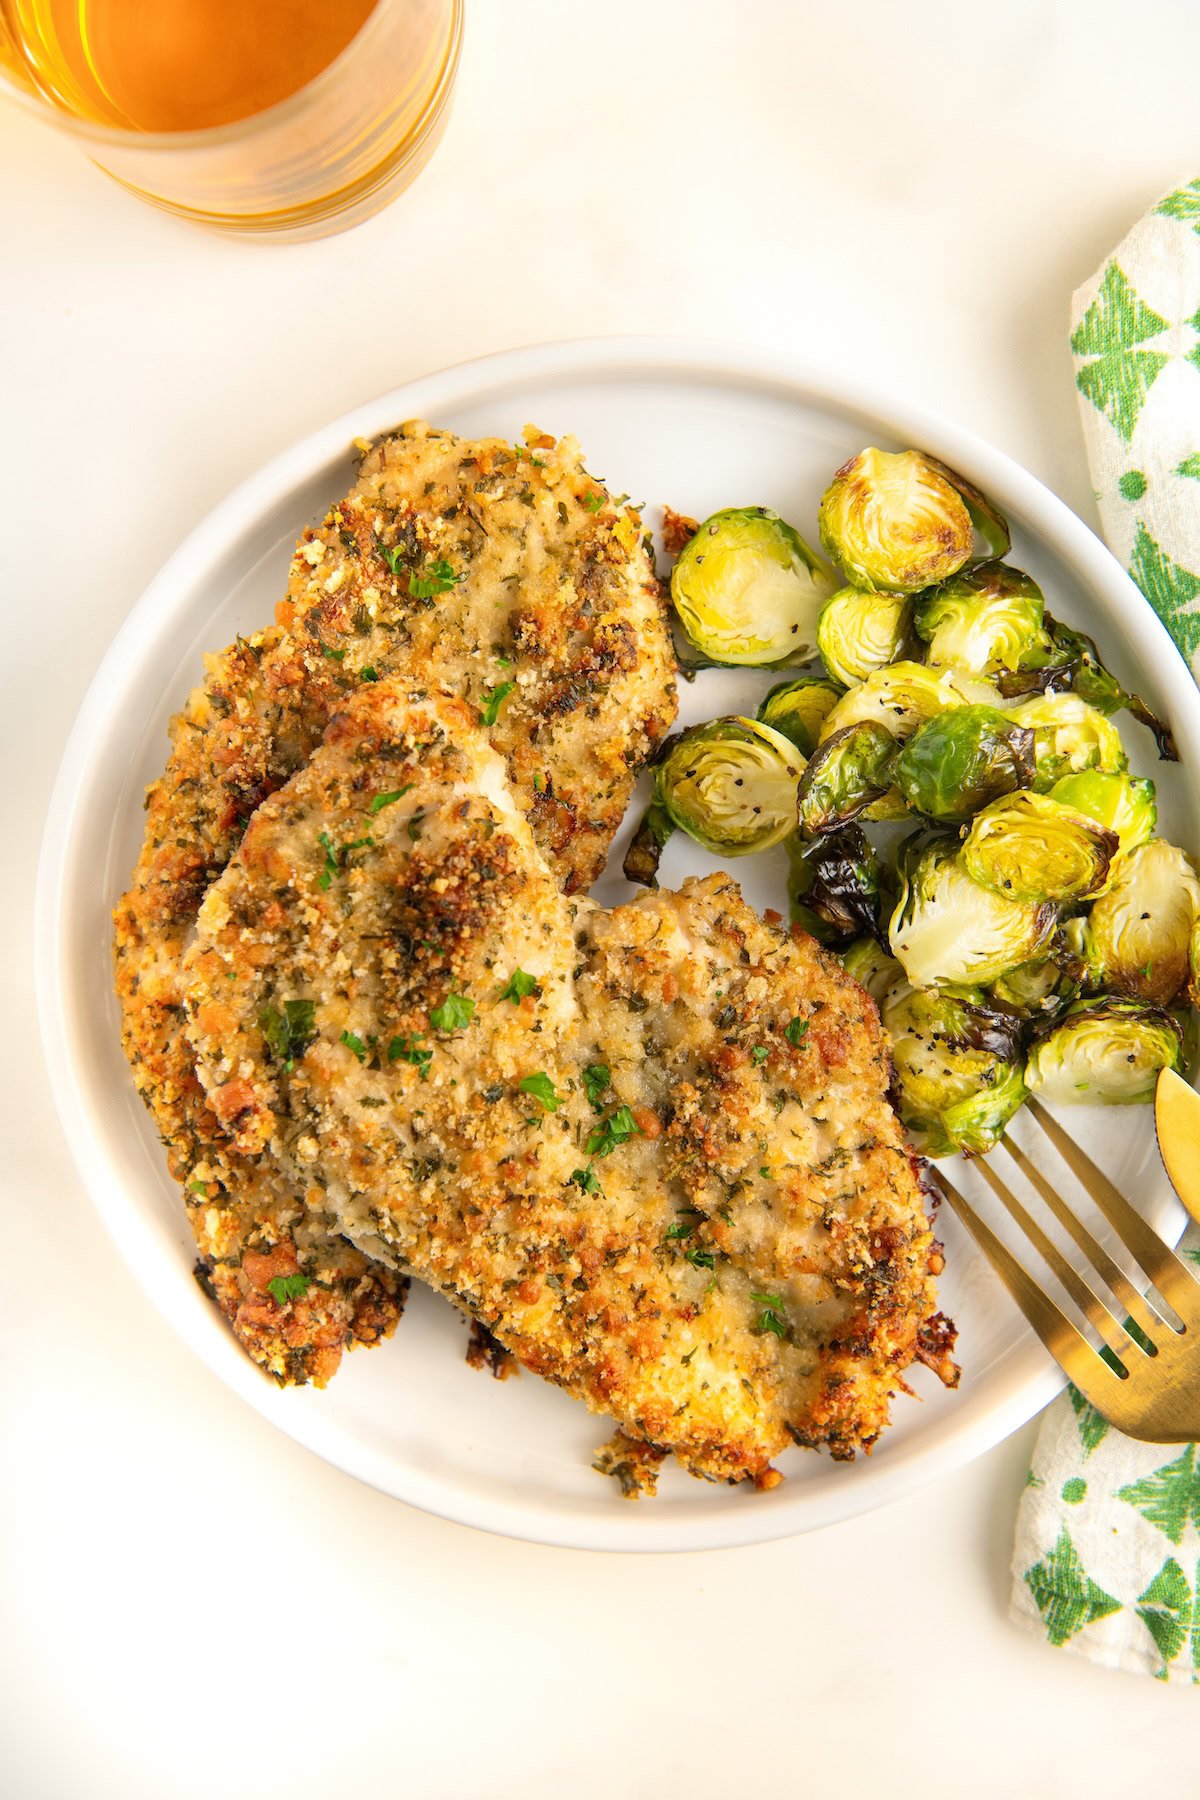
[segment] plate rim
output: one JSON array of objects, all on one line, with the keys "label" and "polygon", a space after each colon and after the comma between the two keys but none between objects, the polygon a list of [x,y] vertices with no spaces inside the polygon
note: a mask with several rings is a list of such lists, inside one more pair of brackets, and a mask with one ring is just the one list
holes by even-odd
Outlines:
[{"label": "plate rim", "polygon": [[218,1319],[202,1325],[208,1311],[177,1311],[157,1273],[167,1260],[112,1171],[105,1180],[107,1135],[92,1119],[87,1088],[72,1049],[65,968],[68,860],[91,748],[116,699],[112,673],[162,630],[162,603],[218,562],[232,539],[359,437],[371,437],[407,419],[533,382],[597,374],[665,377],[678,384],[689,376],[777,393],[794,404],[860,414],[899,440],[923,444],[1016,504],[1038,538],[1056,552],[1113,618],[1124,639],[1137,630],[1142,649],[1154,657],[1159,687],[1172,717],[1188,716],[1200,732],[1200,692],[1163,622],[1106,545],[1051,489],[1009,455],[944,415],[838,371],[832,377],[801,361],[714,339],[616,335],[560,340],[474,357],[414,378],[365,401],[288,444],[244,478],[186,534],[125,616],[89,683],[62,752],[44,826],[35,891],[34,976],[41,1039],[57,1110],[81,1183],[143,1293],[202,1362],[271,1425],[348,1475],[434,1515],[518,1539],[558,1547],[635,1553],[708,1550],[778,1540],[840,1521],[883,1505],[971,1461],[1034,1417],[1067,1383],[1035,1342],[1011,1353],[1008,1397],[968,1412],[942,1441],[900,1449],[864,1468],[856,1479],[796,1493],[796,1504],[755,1510],[732,1503],[726,1516],[653,1520],[652,1507],[640,1508],[637,1542],[622,1535],[615,1512],[611,1529],[594,1517],[477,1497],[454,1505],[442,1483],[409,1467],[398,1483],[392,1461],[359,1444],[353,1456],[308,1412],[285,1419],[275,1410],[280,1392],[243,1354]]}]

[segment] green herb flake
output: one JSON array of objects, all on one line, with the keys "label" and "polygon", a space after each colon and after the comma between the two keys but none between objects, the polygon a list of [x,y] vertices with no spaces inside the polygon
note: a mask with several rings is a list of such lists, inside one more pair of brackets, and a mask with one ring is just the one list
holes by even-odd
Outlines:
[{"label": "green herb flake", "polygon": [[373,797],[369,806],[369,813],[373,816],[400,800],[414,787],[415,783],[408,783],[400,789],[378,794]]},{"label": "green herb flake", "polygon": [[767,1060],[769,1053],[769,1049],[763,1045],[754,1045],[751,1051],[751,1061],[757,1067]]},{"label": "green herb flake", "polygon": [[514,1005],[519,1004],[523,999],[540,991],[537,978],[518,967],[513,972],[499,994],[498,1001],[508,1001]]},{"label": "green herb flake", "polygon": [[406,829],[410,842],[418,842],[422,834],[424,821],[424,811],[420,809],[409,821]]},{"label": "green herb flake", "polygon": [[207,1199],[207,1192],[208,1186],[207,1182],[198,1179],[194,1179],[188,1182],[189,1191],[196,1193]]},{"label": "green herb flake", "polygon": [[345,647],[339,650],[333,648],[323,643],[321,647],[322,654],[327,658],[335,661],[339,663],[344,660],[346,653]]},{"label": "green herb flake", "polygon": [[799,1047],[802,1041],[806,1036],[809,1029],[809,1021],[802,1019],[798,1016],[794,1016],[785,1028],[784,1035],[789,1043],[794,1047]]},{"label": "green herb flake", "polygon": [[307,999],[292,999],[283,1001],[282,1009],[270,1004],[260,1010],[257,1022],[273,1058],[289,1073],[294,1069],[296,1061],[302,1056],[315,1037],[315,1001]]},{"label": "green herb flake", "polygon": [[429,1067],[433,1059],[433,1050],[419,1047],[422,1034],[415,1033],[410,1035],[398,1035],[392,1038],[387,1047],[387,1058],[389,1062],[403,1061],[417,1068],[422,1081],[428,1079]]},{"label": "green herb flake", "polygon": [[359,672],[359,679],[364,682],[371,683],[377,682],[379,678],[377,670],[372,666],[368,665],[363,667]]},{"label": "green herb flake", "polygon": [[416,598],[428,598],[449,591],[463,578],[462,574],[456,574],[451,564],[442,558],[426,565],[424,574],[411,576],[409,580],[409,594]]},{"label": "green herb flake", "polygon": [[441,1004],[431,1009],[429,1015],[431,1025],[435,1030],[450,1032],[463,1029],[471,1023],[475,1010],[475,1001],[464,995],[451,992]]},{"label": "green herb flake", "polygon": [[592,513],[597,513],[604,504],[605,496],[594,491],[582,497],[582,503],[587,510]]},{"label": "green herb flake", "polygon": [[363,1040],[356,1034],[347,1030],[343,1030],[340,1037],[340,1041],[349,1048],[360,1063],[365,1062],[374,1039]]},{"label": "green herb flake", "polygon": [[573,1171],[569,1179],[571,1184],[578,1186],[584,1193],[593,1194],[600,1194],[602,1190],[598,1178],[590,1166],[586,1168],[578,1168]]},{"label": "green herb flake", "polygon": [[699,1248],[692,1248],[684,1251],[685,1259],[695,1267],[713,1270],[715,1266],[715,1257],[712,1251]]},{"label": "green herb flake", "polygon": [[527,1093],[536,1099],[546,1111],[555,1112],[560,1104],[560,1097],[551,1078],[543,1070],[521,1078],[518,1084],[520,1091]]},{"label": "green herb flake", "polygon": [[583,1073],[583,1081],[586,1096],[594,1111],[599,1112],[603,1110],[603,1097],[611,1085],[611,1069],[603,1063],[593,1063],[585,1066]]},{"label": "green herb flake", "polygon": [[402,549],[398,547],[390,547],[377,540],[377,547],[381,556],[395,577],[402,576],[406,571],[406,565]]},{"label": "green herb flake", "polygon": [[781,1296],[754,1292],[750,1298],[763,1309],[754,1328],[756,1334],[772,1333],[781,1340],[788,1336],[788,1326],[784,1303]]},{"label": "green herb flake", "polygon": [[327,832],[321,831],[318,836],[318,842],[324,853],[324,867],[318,878],[318,887],[324,891],[328,890],[332,880],[339,872],[339,861],[337,851]]},{"label": "green herb flake", "polygon": [[269,1292],[278,1305],[282,1306],[292,1301],[304,1298],[311,1284],[311,1279],[299,1273],[274,1277],[267,1283]]},{"label": "green herb flake", "polygon": [[591,1133],[585,1145],[588,1156],[606,1157],[636,1134],[640,1136],[640,1130],[628,1106],[621,1106],[600,1126]]},{"label": "green herb flake", "polygon": [[479,713],[481,724],[489,728],[496,724],[501,706],[507,698],[514,690],[516,685],[514,681],[508,680],[486,691],[485,703]]}]

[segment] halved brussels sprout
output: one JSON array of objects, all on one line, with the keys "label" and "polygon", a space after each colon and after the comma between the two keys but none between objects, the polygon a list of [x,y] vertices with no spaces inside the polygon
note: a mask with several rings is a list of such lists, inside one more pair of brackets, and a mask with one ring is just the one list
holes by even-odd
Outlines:
[{"label": "halved brussels sprout", "polygon": [[1013,723],[1009,716],[989,705],[963,705],[939,714],[922,725],[905,743],[894,764],[894,781],[909,808],[936,820],[962,822],[993,800],[1029,784],[1035,774],[1033,733]]},{"label": "halved brussels sprout", "polygon": [[1084,949],[1094,978],[1104,986],[1161,1007],[1173,1000],[1188,979],[1191,936],[1200,910],[1200,880],[1188,855],[1174,846],[1157,838],[1138,847],[1117,862],[1105,892],[1095,901],[1088,918]]},{"label": "halved brussels sprout", "polygon": [[800,830],[810,837],[838,828],[856,817],[890,789],[897,750],[896,742],[883,724],[865,720],[849,726],[823,740],[807,765],[798,790],[798,815]]},{"label": "halved brussels sprout", "polygon": [[915,629],[928,646],[928,663],[933,666],[953,665],[980,677],[1002,669],[1014,670],[1037,639],[1042,625],[1044,602],[1040,588],[1028,575],[1002,562],[990,561],[963,571],[916,601]]},{"label": "halved brussels sprout", "polygon": [[757,718],[788,738],[806,757],[811,756],[817,745],[824,720],[841,696],[841,690],[836,684],[821,677],[803,676],[794,680],[778,684],[771,689],[758,710]]},{"label": "halved brussels sprout", "polygon": [[1179,760],[1171,729],[1139,696],[1125,689],[1104,665],[1093,638],[1045,615],[1045,628],[1023,658],[1019,671],[1000,677],[1000,685],[1007,696],[1034,691],[1071,691],[1106,715],[1125,708],[1154,735],[1161,760]]},{"label": "halved brussels sprout", "polygon": [[1138,1104],[1152,1101],[1159,1072],[1164,1068],[1182,1070],[1184,1059],[1183,1031],[1175,1019],[1158,1008],[1109,997],[1078,1002],[1031,1050],[1024,1075],[1028,1087],[1046,1101],[1065,1103]]},{"label": "halved brussels sprout", "polygon": [[872,674],[841,697],[826,718],[820,733],[821,741],[859,720],[871,720],[884,724],[894,738],[905,739],[928,720],[949,709],[970,703],[996,705],[1001,698],[996,688],[953,669],[932,670],[912,661],[901,661]]},{"label": "halved brussels sprout", "polygon": [[1081,812],[1117,835],[1119,853],[1131,851],[1152,836],[1157,820],[1155,785],[1147,778],[1132,776],[1126,771],[1106,771],[1098,769],[1086,769],[1060,778],[1049,790],[1049,797]]},{"label": "halved brussels sprout", "polygon": [[991,1149],[1026,1096],[1017,1034],[1012,1020],[934,988],[914,988],[902,983],[885,996],[881,1017],[891,1040],[898,1091],[898,1110],[904,1123],[919,1136],[924,1153],[938,1157],[959,1149],[967,1154],[983,1154]]},{"label": "halved brussels sprout", "polygon": [[828,554],[839,564],[856,587],[910,594],[948,578],[969,561],[975,541],[971,517],[962,495],[930,459],[913,450],[892,454],[870,447],[848,461],[836,473],[819,506],[820,537]]},{"label": "halved brussels sprout", "polygon": [[630,843],[623,861],[623,872],[627,880],[653,888],[658,886],[657,874],[663,848],[675,830],[674,822],[660,801],[655,797],[646,809]]},{"label": "halved brussels sprout", "polygon": [[978,884],[967,873],[958,856],[956,840],[919,834],[902,846],[899,862],[901,892],[889,924],[890,946],[916,987],[940,983],[969,985],[990,983],[1022,964],[1037,958],[1053,935],[1057,910],[1046,903],[1013,901]]},{"label": "halved brussels sprout", "polygon": [[1065,775],[1094,767],[1107,772],[1122,771],[1128,763],[1117,728],[1101,713],[1072,693],[1038,695],[1011,709],[1008,716],[1018,724],[1033,730],[1037,771],[1033,786],[1045,792]]},{"label": "halved brussels sprout", "polygon": [[1051,797],[1027,791],[1010,795],[988,805],[974,820],[962,846],[963,865],[974,880],[1013,899],[1047,901],[1060,905],[1081,901],[1101,890],[1120,842],[1116,834],[1083,813]]},{"label": "halved brussels sprout", "polygon": [[904,979],[902,968],[897,959],[888,954],[874,938],[869,936],[857,939],[841,953],[841,960],[846,972],[868,992],[877,1005],[881,1007],[891,989]]},{"label": "halved brussels sprout", "polygon": [[788,839],[790,920],[808,930],[822,942],[831,943],[866,933],[879,933],[881,870],[874,849],[857,826],[851,825],[805,844],[797,835]]},{"label": "halved brussels sprout", "polygon": [[997,979],[990,987],[992,999],[1000,1007],[1024,1018],[1036,1018],[1057,1014],[1079,994],[1079,983],[1052,957],[1024,964]]},{"label": "halved brussels sprout", "polygon": [[655,797],[671,820],[703,846],[716,854],[745,855],[777,845],[795,829],[798,785],[805,761],[791,741],[760,721],[732,715],[686,731],[670,742],[654,770]]},{"label": "halved brussels sprout", "polygon": [[903,595],[881,592],[867,592],[847,585],[836,592],[823,605],[817,621],[817,646],[827,670],[847,688],[900,658],[911,633],[912,603]]},{"label": "halved brussels sprout", "polygon": [[816,620],[822,602],[835,586],[830,573],[794,529],[768,508],[724,509],[705,520],[681,552],[671,574],[671,599],[690,641],[716,663],[753,666],[809,661],[816,653]]}]

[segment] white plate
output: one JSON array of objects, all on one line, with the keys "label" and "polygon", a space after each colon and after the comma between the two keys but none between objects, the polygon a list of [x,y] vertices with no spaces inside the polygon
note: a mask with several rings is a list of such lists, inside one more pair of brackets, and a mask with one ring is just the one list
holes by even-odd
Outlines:
[{"label": "white plate", "polygon": [[[719,1547],[792,1535],[875,1506],[987,1449],[1042,1408],[1063,1381],[952,1217],[941,1217],[948,1259],[941,1300],[959,1326],[963,1385],[951,1394],[917,1370],[918,1399],[897,1398],[894,1425],[873,1454],[849,1466],[795,1450],[782,1459],[787,1480],[768,1495],[707,1485],[667,1467],[656,1501],[629,1505],[588,1466],[606,1423],[533,1376],[498,1384],[464,1364],[465,1326],[448,1305],[417,1290],[392,1342],[348,1357],[328,1391],[280,1390],[247,1360],[191,1277],[195,1249],[150,1121],[135,1095],[121,1051],[110,976],[109,913],[134,862],[142,827],[141,792],[165,762],[167,720],[200,674],[202,652],[267,623],[284,588],[292,543],[353,481],[352,441],[420,415],[467,435],[518,435],[526,422],[581,439],[593,471],[656,511],[662,501],[700,517],[724,505],[769,504],[813,537],[816,502],[835,467],[865,443],[924,446],[970,476],[1010,514],[1015,560],[1042,582],[1053,610],[1095,632],[1119,674],[1165,711],[1184,757],[1180,769],[1159,768],[1147,733],[1121,720],[1135,765],[1159,779],[1162,833],[1189,844],[1188,821],[1200,815],[1200,698],[1161,623],[1100,542],[1038,481],[968,433],[910,407],[881,410],[876,396],[708,347],[638,340],[566,344],[509,353],[435,374],[356,409],[275,459],[222,503],[174,555],[132,612],[96,676],[68,745],[50,811],[40,872],[37,986],[51,1075],[79,1170],[109,1229],[151,1298],[209,1366],[272,1423],[340,1468],[430,1512],[511,1535],[575,1547],[653,1550]],[[1076,1113],[1116,1179],[1175,1241],[1183,1221],[1157,1159],[1149,1110]],[[772,678],[749,671],[711,671],[682,691],[684,721],[755,706]],[[784,905],[782,863],[769,856],[736,867],[756,905]],[[677,836],[665,855],[664,882],[714,864]],[[600,896],[625,895],[618,848]]]}]

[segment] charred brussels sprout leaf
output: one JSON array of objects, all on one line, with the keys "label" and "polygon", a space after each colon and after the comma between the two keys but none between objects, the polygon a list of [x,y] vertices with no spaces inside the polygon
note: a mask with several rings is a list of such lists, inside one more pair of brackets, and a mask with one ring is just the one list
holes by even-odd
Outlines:
[{"label": "charred brussels sprout leaf", "polygon": [[1031,691],[1069,690],[1107,716],[1123,708],[1151,731],[1162,760],[1178,761],[1178,753],[1170,729],[1139,696],[1124,688],[1104,665],[1093,638],[1047,616],[1038,639],[1030,648],[1017,671],[1000,677],[1001,688],[1008,697]]},{"label": "charred brussels sprout leaf", "polygon": [[660,800],[652,799],[637,827],[628,847],[623,863],[623,872],[627,880],[653,888],[658,886],[657,874],[662,851],[675,829],[674,822]]},{"label": "charred brussels sprout leaf", "polygon": [[897,745],[885,725],[863,720],[825,738],[810,760],[798,788],[798,814],[800,830],[810,837],[833,830],[855,818],[890,789]]},{"label": "charred brussels sprout leaf", "polygon": [[984,985],[1040,956],[1053,934],[1057,910],[1050,904],[1014,901],[976,883],[961,864],[955,839],[919,834],[902,846],[900,861],[901,892],[889,924],[889,943],[913,985]]},{"label": "charred brussels sprout leaf", "polygon": [[1151,838],[1157,821],[1155,784],[1147,778],[1132,776],[1123,771],[1108,772],[1096,769],[1089,769],[1060,778],[1049,791],[1049,797],[1086,815],[1117,835],[1119,852],[1126,853]]},{"label": "charred brussels sprout leaf", "polygon": [[793,923],[801,924],[822,942],[842,941],[866,933],[878,934],[881,884],[880,867],[873,848],[859,829],[852,825],[806,844],[796,837],[788,839],[789,895],[793,908]]},{"label": "charred brussels sprout leaf", "polygon": [[1064,776],[1094,767],[1108,773],[1125,769],[1127,761],[1118,731],[1106,717],[1073,693],[1047,694],[1023,702],[1007,715],[1014,722],[1033,731],[1036,772],[1033,786],[1045,792]]},{"label": "charred brussels sprout leaf", "polygon": [[1118,847],[1118,835],[1083,813],[1047,795],[1023,791],[995,801],[976,816],[961,850],[963,865],[973,879],[996,892],[1018,900],[1046,901],[1061,905],[1082,901],[1101,890]]},{"label": "charred brussels sprout leaf", "polygon": [[974,540],[971,516],[960,492],[932,460],[912,450],[894,454],[869,447],[840,468],[819,504],[819,529],[826,552],[842,567],[853,584],[860,589],[913,593],[950,577],[970,560]]},{"label": "charred brussels sprout leaf", "polygon": [[805,757],[811,756],[819,740],[824,720],[841,696],[841,689],[834,683],[818,676],[803,676],[772,687],[759,709],[756,717],[789,739]]},{"label": "charred brussels sprout leaf", "polygon": [[895,783],[909,807],[935,820],[963,822],[995,798],[1028,785],[1035,775],[1033,733],[1013,723],[1011,717],[988,705],[965,705],[933,717],[910,737],[897,757],[894,770]]},{"label": "charred brussels sprout leaf", "polygon": [[840,953],[842,963],[848,975],[859,983],[881,1008],[890,990],[904,979],[902,966],[872,937],[863,937],[856,940]]},{"label": "charred brussels sprout leaf", "polygon": [[1157,1008],[1125,1000],[1104,997],[1077,1003],[1030,1051],[1025,1074],[1027,1086],[1045,1100],[1061,1103],[1137,1104],[1152,1101],[1158,1076],[1162,1068],[1182,1069],[1184,1056],[1183,1029],[1169,1014]]},{"label": "charred brussels sprout leaf", "polygon": [[906,596],[882,592],[868,592],[845,586],[825,601],[817,621],[817,644],[823,663],[834,678],[848,688],[900,658],[911,633],[912,607]]},{"label": "charred brussels sprout leaf", "polygon": [[654,770],[655,798],[672,822],[717,855],[746,855],[781,843],[795,828],[798,786],[805,760],[789,740],[760,721],[735,716],[716,720],[681,733],[669,746]]},{"label": "charred brussels sprout leaf", "polygon": [[1187,854],[1163,840],[1151,840],[1118,860],[1106,890],[1095,902],[1087,919],[1085,953],[1094,982],[1160,1007],[1172,1001],[1188,979],[1190,939],[1200,910],[1200,881]]},{"label": "charred brussels sprout leaf", "polygon": [[796,531],[776,514],[762,507],[719,511],[704,522],[679,555],[671,576],[672,602],[689,639],[708,659],[721,664],[757,666],[810,660],[816,652],[816,624],[820,605],[834,586],[828,571]]},{"label": "charred brussels sprout leaf", "polygon": [[927,644],[930,666],[955,666],[979,677],[1017,668],[1022,658],[1037,641],[1042,625],[1044,600],[1040,588],[1026,574],[1003,563],[991,561],[963,571],[916,601],[915,630]]},{"label": "charred brussels sprout leaf", "polygon": [[1019,1036],[1013,1020],[933,987],[915,989],[902,983],[885,999],[881,1017],[890,1038],[898,1088],[898,1110],[906,1125],[919,1136],[921,1149],[935,1157],[959,1150],[969,1154],[984,1154],[993,1146],[1026,1095],[1019,1050]]}]

